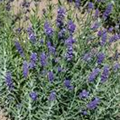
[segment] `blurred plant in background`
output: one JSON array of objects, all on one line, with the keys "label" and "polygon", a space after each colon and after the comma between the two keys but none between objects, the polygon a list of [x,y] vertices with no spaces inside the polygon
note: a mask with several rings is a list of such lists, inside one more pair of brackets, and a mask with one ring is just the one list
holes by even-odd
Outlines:
[{"label": "blurred plant in background", "polygon": [[[35,8],[31,10],[30,6],[33,2],[23,1],[20,7],[23,8],[18,15],[14,15],[12,9],[12,3],[3,1],[0,2],[0,23],[0,44],[0,106],[6,110],[11,119],[20,120],[80,120],[78,119],[87,120],[117,120],[119,116],[120,105],[120,83],[119,79],[120,75],[119,54],[117,47],[119,44],[120,37],[119,30],[118,19],[112,16],[116,16],[120,17],[117,11],[119,9],[114,2],[120,2],[117,0],[112,2],[99,0],[95,1],[85,1],[75,0],[73,5],[73,0],[61,1],[63,0],[58,0],[58,4],[53,4],[52,1],[47,1],[47,5],[43,12],[42,17],[38,17],[38,1],[35,2]],[[110,19],[116,24],[111,27],[111,24]],[[32,11],[28,17],[26,12]],[[111,48],[114,43],[114,49]],[[6,4],[9,7],[6,9]],[[105,26],[107,21],[107,26]]]}]

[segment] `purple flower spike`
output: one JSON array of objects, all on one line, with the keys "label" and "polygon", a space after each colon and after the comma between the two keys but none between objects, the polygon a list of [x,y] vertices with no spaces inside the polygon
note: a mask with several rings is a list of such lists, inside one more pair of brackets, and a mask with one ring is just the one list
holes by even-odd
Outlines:
[{"label": "purple flower spike", "polygon": [[65,80],[64,83],[65,87],[69,89],[70,90],[74,89],[73,88],[73,87],[70,82],[70,80]]},{"label": "purple flower spike", "polygon": [[107,37],[107,33],[105,32],[102,36],[101,38],[100,45],[103,46],[106,44]]},{"label": "purple flower spike", "polygon": [[120,69],[120,64],[119,63],[115,63],[115,66],[114,64],[113,68],[115,72]]},{"label": "purple flower spike", "polygon": [[105,65],[107,66],[104,66],[102,75],[101,76],[101,82],[104,82],[108,79],[109,75],[109,66]]},{"label": "purple flower spike", "polygon": [[48,22],[45,22],[44,27],[44,28],[46,35],[51,36],[53,35],[53,30],[50,26]]},{"label": "purple flower spike", "polygon": [[22,57],[24,57],[24,53],[23,49],[17,40],[16,42],[15,40],[15,45],[17,50]]},{"label": "purple flower spike", "polygon": [[24,61],[23,64],[23,74],[25,78],[27,78],[29,70],[29,67],[27,61]]},{"label": "purple flower spike", "polygon": [[81,1],[82,0],[75,0],[75,5],[78,9],[80,7]]},{"label": "purple flower spike", "polygon": [[82,110],[81,112],[83,115],[87,115],[88,114],[86,110]]},{"label": "purple flower spike", "polygon": [[108,4],[108,5],[104,13],[103,12],[103,17],[105,21],[111,12],[113,7],[113,5],[112,4]]},{"label": "purple flower spike", "polygon": [[54,78],[54,75],[52,71],[51,70],[48,74],[48,78],[50,82],[53,82]]},{"label": "purple flower spike", "polygon": [[29,67],[32,68],[34,68],[37,60],[37,53],[31,53],[30,59],[30,63]]},{"label": "purple flower spike", "polygon": [[75,29],[76,29],[76,25],[74,24],[72,20],[69,20],[68,25],[68,29],[70,33],[70,34],[74,33]]},{"label": "purple flower spike", "polygon": [[79,98],[87,98],[89,96],[89,92],[85,90],[84,89],[81,93],[80,91]]},{"label": "purple flower spike", "polygon": [[104,53],[99,53],[97,56],[97,63],[100,64],[104,61],[105,55]]},{"label": "purple flower spike", "polygon": [[56,93],[57,92],[53,91],[50,93],[49,100],[50,101],[54,101],[56,98]]},{"label": "purple flower spike", "polygon": [[35,101],[37,100],[37,93],[35,92],[31,92],[30,95],[30,96],[34,102]]},{"label": "purple flower spike", "polygon": [[66,12],[64,8],[61,7],[57,9],[59,10],[57,11],[58,13],[57,18],[56,22],[57,20],[57,25],[61,30],[64,24],[63,19],[64,21],[65,13]]},{"label": "purple flower spike", "polygon": [[118,34],[113,35],[115,36],[110,37],[109,41],[110,43],[115,42],[120,39]]},{"label": "purple flower spike", "polygon": [[98,75],[100,71],[100,70],[101,69],[97,68],[95,69],[90,73],[89,78],[88,78],[90,82],[94,81],[95,79]]},{"label": "purple flower spike", "polygon": [[99,17],[99,11],[100,10],[96,9],[94,17],[97,18]]},{"label": "purple flower spike", "polygon": [[6,74],[6,83],[10,91],[11,90],[12,90],[14,86],[13,85],[11,74],[12,73],[8,72]]},{"label": "purple flower spike", "polygon": [[91,29],[93,30],[97,30],[99,28],[99,24],[100,23],[96,22],[92,25]]},{"label": "purple flower spike", "polygon": [[36,41],[36,35],[35,37],[34,33],[30,33],[29,36],[30,41],[33,43],[37,42]]},{"label": "purple flower spike", "polygon": [[90,53],[86,53],[83,57],[83,60],[86,61],[90,61],[92,56],[91,55]]},{"label": "purple flower spike", "polygon": [[89,2],[88,5],[88,9],[89,11],[93,9],[94,8],[94,4],[91,2]]},{"label": "purple flower spike", "polygon": [[100,101],[100,99],[96,97],[94,100],[89,103],[88,102],[87,108],[91,110],[94,110],[96,108]]},{"label": "purple flower spike", "polygon": [[43,52],[40,56],[40,60],[42,67],[46,66],[46,61],[47,57],[45,53]]}]

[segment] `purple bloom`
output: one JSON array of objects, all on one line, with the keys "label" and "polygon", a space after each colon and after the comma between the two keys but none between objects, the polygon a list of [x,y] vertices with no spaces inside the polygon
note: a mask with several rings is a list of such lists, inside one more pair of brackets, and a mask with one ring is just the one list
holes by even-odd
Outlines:
[{"label": "purple bloom", "polygon": [[48,74],[48,78],[50,82],[53,82],[54,78],[54,75],[52,71],[51,70]]},{"label": "purple bloom", "polygon": [[110,32],[112,32],[114,28],[112,27],[111,27],[107,30]]},{"label": "purple bloom", "polygon": [[100,70],[101,69],[97,68],[95,69],[90,73],[89,78],[88,78],[90,82],[94,81],[95,79],[98,75],[100,71]]},{"label": "purple bloom", "polygon": [[69,89],[70,90],[74,89],[73,88],[73,87],[70,82],[70,80],[65,80],[64,83],[65,87]]},{"label": "purple bloom", "polygon": [[99,24],[100,23],[96,22],[92,25],[91,29],[93,30],[97,30],[99,28]]},{"label": "purple bloom", "polygon": [[98,31],[98,34],[96,34],[100,37],[107,32],[105,31],[107,30],[104,30],[100,31],[102,30]]},{"label": "purple bloom", "polygon": [[103,53],[99,53],[97,56],[97,63],[100,64],[102,63],[105,57],[105,54]]},{"label": "purple bloom", "polygon": [[50,93],[49,100],[50,101],[54,101],[56,98],[56,93],[57,92],[53,91]]},{"label": "purple bloom", "polygon": [[37,53],[31,53],[30,60],[30,68],[34,68],[35,66],[35,64],[37,60]]},{"label": "purple bloom", "polygon": [[87,98],[89,96],[89,92],[85,90],[84,89],[81,93],[80,91],[79,97],[82,98]]},{"label": "purple bloom", "polygon": [[49,50],[49,52],[50,52],[54,54],[55,54],[56,49],[54,49],[56,48],[51,45],[51,42],[47,42],[47,46]]},{"label": "purple bloom", "polygon": [[86,61],[90,61],[91,59],[91,54],[90,53],[86,53],[83,57],[83,60]]},{"label": "purple bloom", "polygon": [[9,89],[12,90],[14,86],[13,85],[11,74],[12,73],[8,72],[6,74],[6,83]]},{"label": "purple bloom", "polygon": [[120,39],[118,34],[113,35],[115,36],[110,37],[109,42],[111,43],[117,41],[119,39]]},{"label": "purple bloom", "polygon": [[78,9],[80,7],[81,1],[82,0],[75,0],[75,5]]},{"label": "purple bloom", "polygon": [[60,30],[58,34],[58,38],[60,39],[64,39],[65,37],[65,35],[66,29],[64,28]]},{"label": "purple bloom", "polygon": [[27,61],[24,61],[23,64],[23,74],[25,78],[27,78],[29,70],[29,67]]},{"label": "purple bloom", "polygon": [[82,110],[81,112],[83,115],[87,115],[87,111],[86,110]]},{"label": "purple bloom", "polygon": [[36,35],[35,37],[34,33],[30,33],[29,36],[30,41],[34,43],[35,43],[36,39]]},{"label": "purple bloom", "polygon": [[72,20],[69,20],[68,24],[67,27],[68,25],[68,29],[70,33],[70,34],[74,33],[76,26],[73,22]]},{"label": "purple bloom", "polygon": [[47,57],[45,53],[43,52],[40,56],[40,60],[41,64],[43,67],[46,66],[46,61]]},{"label": "purple bloom", "polygon": [[73,57],[73,43],[75,43],[75,39],[74,39],[71,37],[69,37],[65,42],[65,43],[67,46],[67,50],[66,57],[69,62]]},{"label": "purple bloom", "polygon": [[73,0],[66,0],[69,2],[73,2]]},{"label": "purple bloom", "polygon": [[96,98],[89,103],[88,102],[87,108],[91,110],[94,110],[96,108],[100,101],[99,98],[96,97]]},{"label": "purple bloom", "polygon": [[63,22],[65,15],[65,9],[61,7],[57,9],[59,10],[56,12],[58,12],[57,19],[57,26],[60,28],[62,28],[64,24]]},{"label": "purple bloom", "polygon": [[105,65],[107,66],[104,66],[103,71],[101,77],[101,82],[104,82],[108,79],[109,75],[109,66]]},{"label": "purple bloom", "polygon": [[108,5],[104,13],[103,12],[103,17],[105,21],[107,17],[108,17],[112,10],[113,5],[112,4],[108,4]]},{"label": "purple bloom", "polygon": [[102,47],[104,45],[105,45],[107,38],[107,33],[106,32],[102,35],[100,43]]},{"label": "purple bloom", "polygon": [[17,50],[22,57],[24,57],[24,54],[23,49],[17,40],[16,42],[15,40],[15,45]]},{"label": "purple bloom", "polygon": [[94,17],[97,18],[99,17],[99,10],[97,9],[96,8]]},{"label": "purple bloom", "polygon": [[35,101],[37,100],[37,93],[35,92],[31,92],[30,95],[30,96],[34,102]]},{"label": "purple bloom", "polygon": [[113,68],[115,72],[120,69],[120,64],[119,63],[115,63],[115,66],[114,64]]},{"label": "purple bloom", "polygon": [[88,9],[89,11],[94,8],[94,4],[91,2],[89,2],[88,5]]},{"label": "purple bloom", "polygon": [[60,71],[61,73],[62,69],[59,65],[58,70],[59,73]]},{"label": "purple bloom", "polygon": [[50,26],[48,22],[45,22],[44,27],[44,28],[46,35],[51,36],[53,35],[53,30]]}]

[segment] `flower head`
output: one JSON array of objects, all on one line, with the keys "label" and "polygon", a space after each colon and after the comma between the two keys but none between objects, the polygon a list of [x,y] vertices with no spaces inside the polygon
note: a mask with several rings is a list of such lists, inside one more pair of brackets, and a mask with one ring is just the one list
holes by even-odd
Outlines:
[{"label": "flower head", "polygon": [[12,73],[8,72],[6,74],[6,83],[9,89],[12,90],[14,86],[12,80],[11,74]]},{"label": "flower head", "polygon": [[106,44],[107,37],[107,33],[106,32],[102,35],[100,43],[101,47],[102,46]]},{"label": "flower head", "polygon": [[46,23],[45,21],[44,28],[46,35],[51,36],[53,35],[53,30],[47,21]]},{"label": "flower head", "polygon": [[96,98],[89,103],[88,102],[87,108],[91,110],[95,109],[99,103],[100,101],[100,99],[96,97]]},{"label": "flower head", "polygon": [[108,79],[109,75],[109,66],[105,65],[107,66],[104,66],[103,71],[101,77],[101,82],[104,82]]},{"label": "flower head", "polygon": [[52,71],[48,72],[48,78],[50,82],[53,82],[54,78],[54,75]]},{"label": "flower head", "polygon": [[113,68],[115,72],[120,69],[120,64],[119,63],[115,63],[113,67]]},{"label": "flower head", "polygon": [[70,80],[65,80],[64,83],[65,87],[69,89],[70,90],[74,89],[73,88],[73,85],[72,87]]},{"label": "flower head", "polygon": [[71,19],[70,21],[69,19],[68,25],[68,29],[70,33],[70,34],[74,33],[76,26]]},{"label": "flower head", "polygon": [[30,68],[34,68],[35,66],[35,64],[37,60],[37,53],[31,53],[30,60],[30,66],[29,64]]},{"label": "flower head", "polygon": [[49,96],[49,101],[54,101],[56,98],[56,92],[54,91],[52,91]]},{"label": "flower head", "polygon": [[40,59],[41,64],[43,67],[46,66],[46,61],[47,57],[45,53],[43,52],[42,54],[41,52]]},{"label": "flower head", "polygon": [[100,70],[101,69],[97,68],[95,69],[90,73],[89,78],[88,78],[90,82],[94,81],[95,79],[98,75],[100,71]]},{"label": "flower head", "polygon": [[27,78],[29,70],[29,66],[26,60],[25,62],[24,60],[23,65],[23,74],[25,78]]},{"label": "flower head", "polygon": [[94,4],[91,2],[89,2],[88,5],[88,9],[89,11],[93,9],[94,8]]},{"label": "flower head", "polygon": [[37,93],[35,92],[31,92],[30,95],[30,96],[34,102],[35,101],[37,100]]},{"label": "flower head", "polygon": [[75,5],[78,9],[80,7],[81,1],[82,0],[75,0]]},{"label": "flower head", "polygon": [[111,3],[109,4],[108,5],[104,13],[103,14],[103,18],[106,20],[110,13],[111,13],[113,5]]},{"label": "flower head", "polygon": [[17,50],[22,57],[24,57],[24,53],[23,49],[18,41],[15,41],[15,45]]},{"label": "flower head", "polygon": [[100,64],[104,61],[105,55],[104,53],[99,53],[97,56],[97,63]]},{"label": "flower head", "polygon": [[55,21],[57,21],[57,25],[59,28],[63,28],[64,23],[63,22],[65,15],[65,9],[61,7],[59,7],[57,12],[58,12],[57,16],[57,20]]},{"label": "flower head", "polygon": [[82,98],[87,98],[89,96],[89,92],[85,90],[84,89],[81,93],[80,91],[79,97]]}]

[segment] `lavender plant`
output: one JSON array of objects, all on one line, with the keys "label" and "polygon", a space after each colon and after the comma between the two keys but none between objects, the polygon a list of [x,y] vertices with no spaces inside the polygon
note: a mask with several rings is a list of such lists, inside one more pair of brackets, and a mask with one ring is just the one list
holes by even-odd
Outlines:
[{"label": "lavender plant", "polygon": [[[76,0],[76,6],[68,5],[65,4],[73,0],[69,0],[67,1],[59,1],[57,5],[52,4],[49,0],[48,3],[41,18],[37,17],[38,8],[33,9],[34,14],[29,15],[29,24],[21,29],[16,22],[13,25],[13,18],[3,25],[0,31],[0,75],[0,107],[4,108],[10,116],[12,120],[81,120],[118,120],[120,107],[119,105],[120,97],[120,91],[119,80],[120,74],[119,55],[116,60],[112,53],[116,53],[116,47],[111,52],[111,45],[114,43],[119,42],[120,35],[117,33],[111,37],[108,30],[103,27],[104,21],[100,16],[98,11],[94,12],[94,4],[90,2],[84,16],[78,9],[80,2]],[[25,2],[22,6],[24,9],[29,8],[30,2]],[[109,13],[107,9],[103,16],[108,17]],[[57,10],[57,15],[52,14],[54,9]],[[7,12],[11,15],[11,11]]]}]

